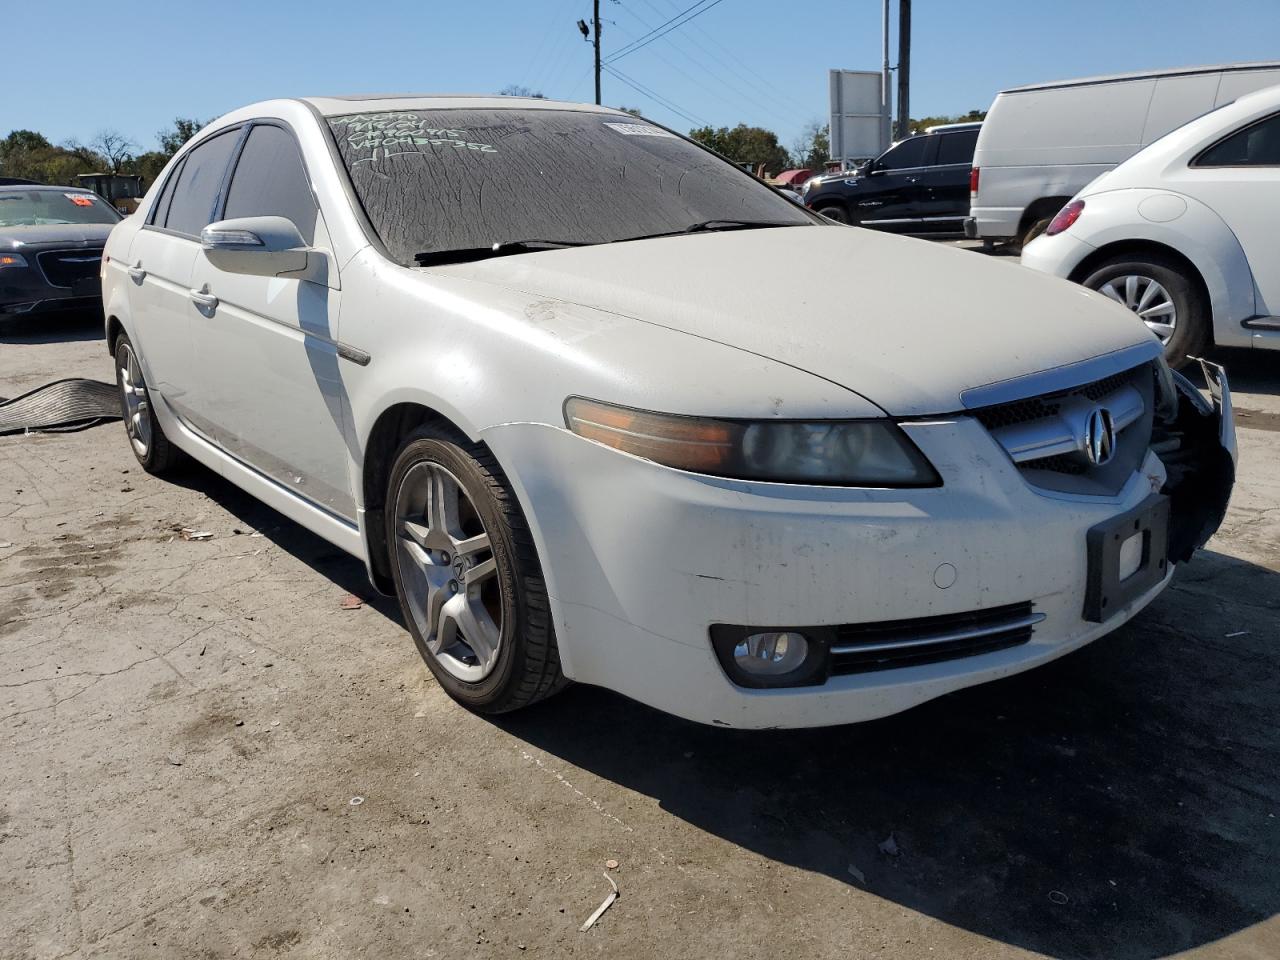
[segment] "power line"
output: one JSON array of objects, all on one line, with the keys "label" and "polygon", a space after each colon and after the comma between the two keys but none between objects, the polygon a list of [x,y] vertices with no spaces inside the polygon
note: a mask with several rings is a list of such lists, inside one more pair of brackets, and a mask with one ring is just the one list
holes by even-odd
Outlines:
[{"label": "power line", "polygon": [[606,63],[601,68],[637,92],[695,125],[710,126],[708,121],[686,112],[672,102],[624,74],[615,68]]},{"label": "power line", "polygon": [[[700,25],[694,24],[689,30],[679,34],[683,40],[693,45],[724,68],[734,73],[751,85],[764,97],[769,99],[776,108],[784,110],[789,119],[794,112],[794,103],[783,98],[760,77],[753,68],[703,29]],[[735,61],[737,66],[728,62],[698,39],[698,34]],[[647,7],[659,16],[666,15],[650,0],[641,0]],[[664,0],[667,6],[675,9],[675,3],[670,0]],[[667,37],[668,43],[675,47],[675,38]],[[628,10],[632,15],[644,22],[633,10]],[[783,114],[774,114],[775,118],[781,118]],[[688,56],[687,51],[679,51]]]},{"label": "power line", "polygon": [[675,29],[687,23],[718,5],[724,0],[712,0],[708,3],[704,0],[700,0],[680,14],[663,24],[634,44],[624,48],[610,57],[608,62],[612,63],[638,50]]},{"label": "power line", "polygon": [[[708,66],[702,60],[676,45],[673,37],[664,37],[672,52],[684,58],[689,64],[699,68],[731,92],[742,104],[750,104],[755,110],[764,112],[776,121],[790,124],[789,109],[786,117],[775,107],[763,104],[740,86],[732,83],[722,75]],[[705,85],[705,81],[698,79],[680,66],[663,55],[656,48],[651,54],[695,83]],[[640,15],[629,8],[627,12],[645,27],[650,26]],[[661,15],[663,14],[645,0],[646,4]],[[704,86],[704,90],[708,93],[714,92]],[[727,98],[721,97],[724,102],[729,103]],[[685,34],[685,40],[690,38]]]}]

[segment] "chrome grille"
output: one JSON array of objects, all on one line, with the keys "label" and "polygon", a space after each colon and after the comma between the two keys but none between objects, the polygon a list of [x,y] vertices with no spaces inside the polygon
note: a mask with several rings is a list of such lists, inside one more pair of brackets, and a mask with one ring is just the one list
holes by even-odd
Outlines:
[{"label": "chrome grille", "polygon": [[[971,411],[1005,450],[1031,484],[1051,489],[1090,494],[1115,494],[1141,464],[1149,446],[1154,405],[1154,369],[1151,363],[1144,363],[1130,369],[1056,393],[1020,399]],[[1111,460],[1101,465],[1091,462],[1087,454],[1087,424],[1092,411],[1105,408],[1114,426],[1115,452]]]},{"label": "chrome grille", "polygon": [[67,249],[41,252],[37,254],[37,260],[49,284],[53,286],[71,288],[79,281],[97,278],[100,270],[102,251],[98,249]]},{"label": "chrome grille", "polygon": [[937,616],[873,623],[843,625],[837,628],[837,637],[831,648],[831,675],[838,675],[898,668],[967,657],[1020,645],[1029,641],[1037,624],[1045,619],[1044,615],[1034,612],[1031,601],[980,610]]}]

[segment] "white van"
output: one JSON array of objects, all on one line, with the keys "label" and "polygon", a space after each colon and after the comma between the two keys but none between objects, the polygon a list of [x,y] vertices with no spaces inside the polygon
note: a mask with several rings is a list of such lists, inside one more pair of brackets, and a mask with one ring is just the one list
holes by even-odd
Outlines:
[{"label": "white van", "polygon": [[965,224],[966,237],[993,241],[1027,242],[1042,231],[1057,211],[1085,185],[1150,143],[1184,123],[1246,93],[1280,83],[1280,61],[1261,62],[1152,71],[1021,86],[1000,92],[989,110],[977,142],[970,181],[970,215]]}]

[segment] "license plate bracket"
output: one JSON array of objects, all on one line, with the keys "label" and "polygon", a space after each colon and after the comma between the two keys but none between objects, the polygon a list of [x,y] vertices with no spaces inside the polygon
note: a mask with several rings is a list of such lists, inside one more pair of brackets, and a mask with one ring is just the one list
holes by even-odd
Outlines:
[{"label": "license plate bracket", "polygon": [[[1154,493],[1131,511],[1091,527],[1086,536],[1088,564],[1086,593],[1083,615],[1087,621],[1102,623],[1160,582],[1166,576],[1168,565],[1167,544],[1170,510],[1169,497]],[[1125,541],[1136,535],[1142,535],[1142,558],[1137,570],[1122,580],[1120,576],[1121,548]]]}]

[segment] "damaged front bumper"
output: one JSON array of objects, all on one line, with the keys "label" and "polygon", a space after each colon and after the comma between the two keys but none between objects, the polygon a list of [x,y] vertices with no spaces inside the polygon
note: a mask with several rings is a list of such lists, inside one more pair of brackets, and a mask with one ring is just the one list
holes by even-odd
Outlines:
[{"label": "damaged front bumper", "polygon": [[1231,395],[1226,372],[1221,365],[1199,360],[1210,395],[1208,400],[1184,375],[1170,370],[1162,385],[1160,403],[1153,432],[1152,447],[1164,465],[1168,476],[1161,493],[1170,499],[1168,557],[1171,563],[1184,563],[1214,535],[1224,519],[1235,479],[1238,455]]},{"label": "damaged front bumper", "polygon": [[[1208,539],[1222,520],[1234,475],[1234,437],[1225,375],[1209,365],[1210,401],[1181,377],[1167,374],[1155,435],[1160,449],[1145,449],[1142,464],[1114,494],[1088,497],[1033,486],[978,418],[959,415],[903,424],[903,429],[944,478],[939,487],[912,489],[825,488],[728,480],[679,471],[623,454],[556,427],[525,423],[502,424],[482,434],[515,487],[539,549],[564,673],[577,681],[605,686],[652,706],[698,722],[747,728],[819,726],[867,720],[901,711],[943,694],[1040,666],[1116,630],[1156,598],[1172,579],[1174,567]],[[721,633],[794,629],[806,634],[827,659],[805,685],[751,689],[728,674],[718,646]],[[1126,585],[1096,621],[1087,615],[1086,598],[1096,570],[1086,551],[1087,534],[1127,516],[1138,518],[1141,531],[1156,530],[1142,578],[1115,576]],[[964,654],[944,659],[903,655],[894,664],[861,662],[865,651],[946,642]]]}]

